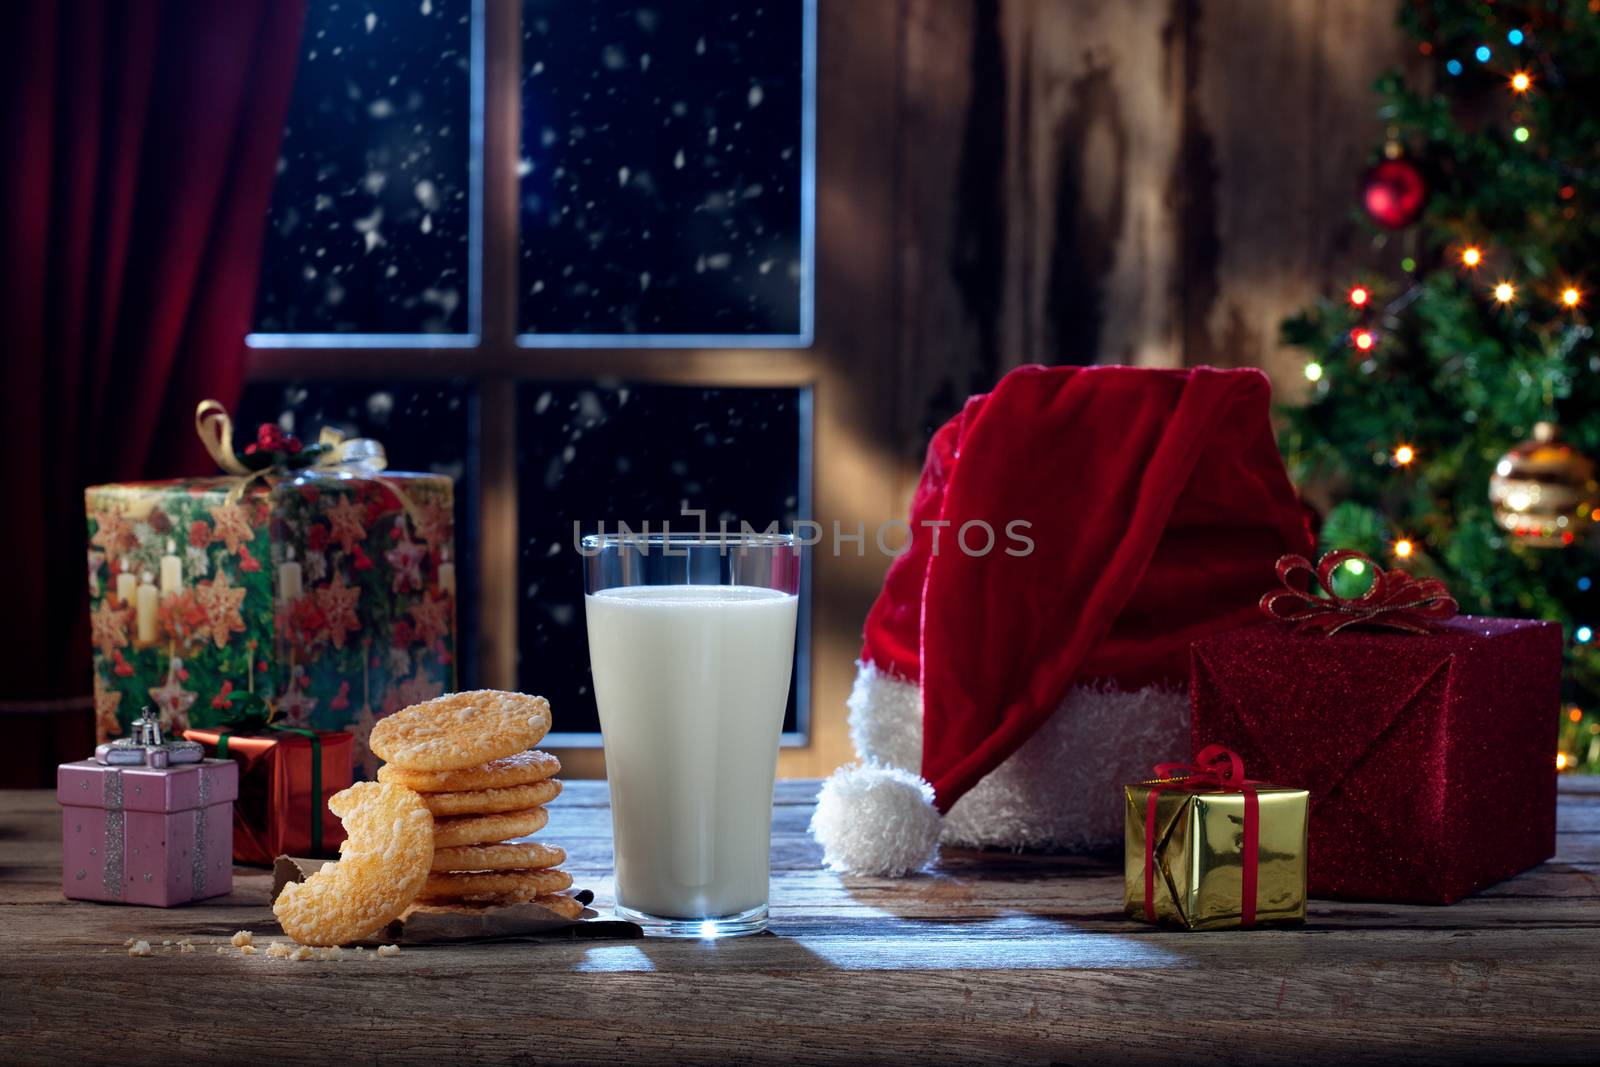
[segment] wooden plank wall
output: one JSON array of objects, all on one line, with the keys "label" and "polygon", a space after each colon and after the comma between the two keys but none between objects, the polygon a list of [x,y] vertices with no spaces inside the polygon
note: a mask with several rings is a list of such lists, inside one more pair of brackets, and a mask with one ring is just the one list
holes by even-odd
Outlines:
[{"label": "wooden plank wall", "polygon": [[927,435],[968,395],[1022,362],[1261,366],[1283,398],[1303,396],[1302,360],[1277,345],[1278,322],[1371,256],[1370,236],[1352,217],[1360,172],[1382,132],[1369,86],[1379,72],[1408,58],[1387,0],[900,0],[900,114],[896,123],[896,425],[906,493],[913,483]]}]

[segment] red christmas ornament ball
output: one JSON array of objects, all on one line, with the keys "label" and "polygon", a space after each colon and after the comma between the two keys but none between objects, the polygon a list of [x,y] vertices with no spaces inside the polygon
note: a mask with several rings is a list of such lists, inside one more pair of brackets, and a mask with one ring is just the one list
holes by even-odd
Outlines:
[{"label": "red christmas ornament ball", "polygon": [[1381,226],[1392,229],[1402,228],[1416,221],[1421,214],[1427,200],[1428,190],[1424,176],[1416,165],[1406,159],[1386,159],[1371,168],[1364,176],[1362,182],[1362,203],[1368,215]]}]

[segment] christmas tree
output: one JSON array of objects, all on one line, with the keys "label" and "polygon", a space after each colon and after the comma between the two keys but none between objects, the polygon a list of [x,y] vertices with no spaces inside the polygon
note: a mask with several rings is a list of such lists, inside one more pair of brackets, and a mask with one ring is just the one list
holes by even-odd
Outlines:
[{"label": "christmas tree", "polygon": [[[1303,407],[1288,408],[1281,443],[1297,482],[1328,503],[1320,530],[1322,548],[1359,548],[1383,565],[1445,579],[1465,613],[1545,618],[1563,623],[1567,649],[1557,767],[1600,770],[1600,589],[1594,588],[1600,539],[1592,512],[1600,501],[1591,457],[1600,455],[1600,353],[1588,319],[1600,292],[1600,0],[1407,0],[1399,14],[1400,29],[1417,45],[1415,69],[1382,77],[1376,86],[1387,131],[1362,184],[1362,205],[1374,232],[1375,259],[1386,264],[1284,323],[1284,342],[1304,351],[1311,396]],[[1352,593],[1371,578],[1352,571],[1338,576]]]}]

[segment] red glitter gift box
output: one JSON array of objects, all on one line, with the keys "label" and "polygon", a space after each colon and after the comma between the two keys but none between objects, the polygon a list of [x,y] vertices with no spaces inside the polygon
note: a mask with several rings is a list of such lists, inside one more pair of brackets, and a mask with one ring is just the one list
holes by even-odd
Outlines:
[{"label": "red glitter gift box", "polygon": [[1555,769],[1562,639],[1558,624],[1523,620],[1463,616],[1436,622],[1431,633],[1342,631],[1332,636],[1266,623],[1198,641],[1192,646],[1192,743],[1195,751],[1216,742],[1235,750],[1263,780],[1295,783],[1310,790],[1308,891],[1312,897],[1448,904],[1551,857],[1555,844]]}]

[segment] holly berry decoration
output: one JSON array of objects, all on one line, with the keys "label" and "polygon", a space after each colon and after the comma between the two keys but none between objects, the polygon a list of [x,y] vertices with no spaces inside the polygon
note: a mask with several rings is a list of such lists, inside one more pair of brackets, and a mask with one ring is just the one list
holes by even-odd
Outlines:
[{"label": "holly berry decoration", "polygon": [[262,423],[258,427],[255,441],[245,446],[238,458],[248,469],[257,470],[273,467],[297,469],[312,465],[320,455],[327,451],[327,447],[320,444],[306,446],[296,437],[274,423]]},{"label": "holly berry decoration", "polygon": [[250,456],[260,451],[273,452],[282,452],[292,454],[300,452],[302,448],[301,442],[294,435],[290,434],[274,423],[263,423],[258,426],[256,441],[246,446],[244,453]]},{"label": "holly berry decoration", "polygon": [[1407,158],[1384,159],[1366,172],[1362,179],[1361,190],[1363,207],[1372,220],[1385,228],[1400,229],[1410,225],[1420,217],[1428,199],[1428,188],[1426,180],[1420,169]]}]

